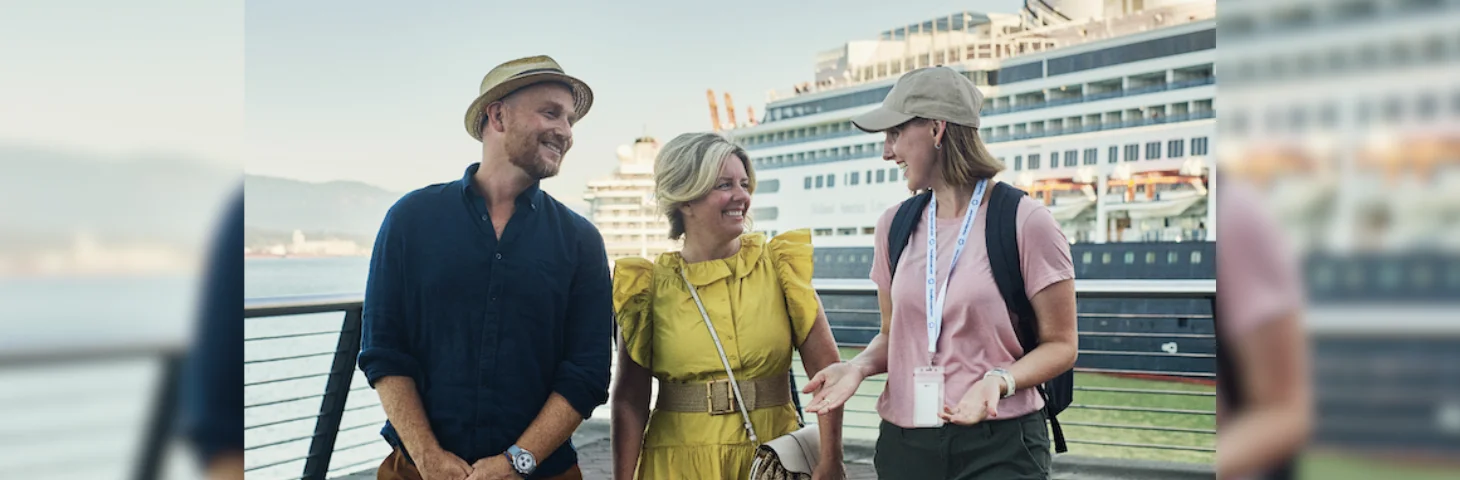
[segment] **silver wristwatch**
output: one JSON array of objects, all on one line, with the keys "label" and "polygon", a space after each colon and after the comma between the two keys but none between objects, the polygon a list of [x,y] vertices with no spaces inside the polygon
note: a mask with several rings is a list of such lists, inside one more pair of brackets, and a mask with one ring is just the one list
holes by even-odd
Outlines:
[{"label": "silver wristwatch", "polygon": [[537,461],[532,453],[514,444],[508,448],[505,454],[508,458],[514,470],[520,475],[524,477],[531,475],[537,466]]},{"label": "silver wristwatch", "polygon": [[996,368],[984,374],[984,378],[995,376],[1001,377],[1005,384],[1005,392],[1001,398],[1008,398],[1014,395],[1016,389],[1016,385],[1013,376],[1006,370],[1002,368]]}]

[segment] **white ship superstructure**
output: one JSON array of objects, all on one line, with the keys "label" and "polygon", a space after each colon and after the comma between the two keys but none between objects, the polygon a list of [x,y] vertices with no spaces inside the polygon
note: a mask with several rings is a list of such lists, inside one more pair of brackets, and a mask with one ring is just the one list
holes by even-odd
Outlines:
[{"label": "white ship superstructure", "polygon": [[676,248],[677,243],[668,239],[669,225],[664,216],[658,214],[655,201],[653,172],[654,160],[661,146],[654,138],[644,136],[636,140],[633,145],[620,146],[617,152],[619,165],[610,177],[588,182],[584,200],[590,204],[589,218],[599,230],[604,240],[608,258],[612,262],[625,257],[655,258],[658,254]]},{"label": "white ship superstructure", "polygon": [[1017,185],[1048,204],[1071,241],[1078,243],[1211,241],[1215,234],[1211,171],[1215,129],[1214,96],[1215,5],[1211,1],[1144,2],[1065,1],[1030,7],[1016,15],[962,12],[883,32],[877,40],[853,41],[818,56],[815,81],[772,96],[763,123],[730,131],[753,155],[760,183],[753,206],[757,228],[773,233],[794,228],[812,228],[818,247],[870,247],[878,214],[908,195],[898,167],[881,159],[883,135],[862,133],[850,124],[850,118],[878,106],[902,72],[942,64],[968,75],[984,92],[981,132],[991,149],[1008,167],[1000,179]]}]

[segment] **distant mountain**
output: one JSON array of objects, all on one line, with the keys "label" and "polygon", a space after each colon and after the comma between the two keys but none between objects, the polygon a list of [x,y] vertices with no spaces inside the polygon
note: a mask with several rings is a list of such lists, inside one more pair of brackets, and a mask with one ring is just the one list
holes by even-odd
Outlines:
[{"label": "distant mountain", "polygon": [[245,175],[245,225],[254,232],[289,232],[300,230],[313,239],[318,235],[343,239],[373,239],[386,212],[405,193],[389,191],[372,185],[354,181],[338,181],[323,183],[312,183],[267,176]]},{"label": "distant mountain", "polygon": [[238,171],[194,159],[161,154],[138,154],[123,157],[93,154],[64,148],[0,144],[0,222],[0,244],[8,250],[44,248],[67,244],[79,235],[89,236],[105,244],[140,244],[186,247],[196,246],[211,239],[226,199],[238,191]]}]

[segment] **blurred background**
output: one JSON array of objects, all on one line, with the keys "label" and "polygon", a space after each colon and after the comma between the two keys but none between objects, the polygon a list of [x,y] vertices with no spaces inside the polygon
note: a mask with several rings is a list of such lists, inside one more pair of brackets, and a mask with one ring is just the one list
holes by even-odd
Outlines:
[{"label": "blurred background", "polygon": [[[897,171],[877,158],[882,138],[845,128],[844,121],[876,104],[902,71],[948,63],[985,88],[985,138],[1010,168],[1001,178],[1035,193],[1060,217],[1082,278],[1080,405],[1062,416],[1073,444],[1063,466],[1087,479],[1136,473],[1210,477],[1215,453],[1212,281],[1222,273],[1212,258],[1244,254],[1216,242],[1229,179],[1270,222],[1300,275],[1318,421],[1298,468],[1302,478],[1454,478],[1460,467],[1460,217],[1460,2],[1453,0],[1088,1],[734,2],[707,7],[667,2],[557,4],[553,11],[461,1],[408,6],[377,2],[55,0],[5,3],[0,24],[0,291],[0,472],[24,478],[194,478],[204,475],[200,446],[181,434],[190,400],[238,394],[199,394],[186,365],[205,328],[242,330],[242,397],[235,399],[247,478],[327,477],[369,472],[388,451],[376,432],[385,417],[349,355],[371,241],[385,208],[414,187],[455,179],[480,153],[458,121],[486,69],[510,58],[547,52],[595,88],[599,103],[577,129],[570,161],[544,189],[599,224],[615,258],[672,250],[643,193],[658,144],[684,131],[720,130],[748,147],[761,174],[754,212],[760,230],[815,229],[817,281],[846,357],[854,355],[876,327],[865,279],[874,215],[903,196]],[[208,259],[231,199],[247,183],[242,292],[250,318],[204,313],[205,279],[236,274]],[[871,380],[848,416],[849,448],[870,435],[879,383]],[[603,433],[586,424],[574,441],[600,446]]]},{"label": "blurred background", "polygon": [[[1251,199],[1230,199],[1259,206],[1280,233],[1281,246],[1298,266],[1308,304],[1302,317],[1309,333],[1317,422],[1300,470],[1305,478],[1454,478],[1460,453],[1460,195],[1460,49],[1460,2],[1441,0],[1220,0],[1218,30],[1219,175],[1249,184]],[[1218,255],[1246,255],[1235,243]]]}]

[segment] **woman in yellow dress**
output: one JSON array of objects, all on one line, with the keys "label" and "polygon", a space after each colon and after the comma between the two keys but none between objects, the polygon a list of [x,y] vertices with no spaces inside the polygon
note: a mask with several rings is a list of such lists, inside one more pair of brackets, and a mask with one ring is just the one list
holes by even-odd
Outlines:
[{"label": "woman in yellow dress", "polygon": [[[613,300],[619,331],[616,368],[611,396],[615,479],[734,479],[747,477],[758,445],[800,428],[788,380],[793,347],[799,350],[805,370],[811,376],[840,357],[811,279],[813,263],[810,233],[804,230],[786,232],[768,240],[760,233],[745,233],[751,195],[755,187],[754,172],[746,152],[716,133],[683,134],[664,146],[655,161],[656,199],[670,223],[670,239],[684,239],[682,251],[661,254],[655,262],[637,258],[619,259],[615,265]],[[812,477],[817,479],[844,478],[841,442],[842,412],[837,410],[819,416],[820,458]],[[752,441],[723,365],[729,362],[757,439]],[[722,347],[724,360],[687,285],[692,283]],[[651,377],[660,380],[654,408],[650,410]]]}]

